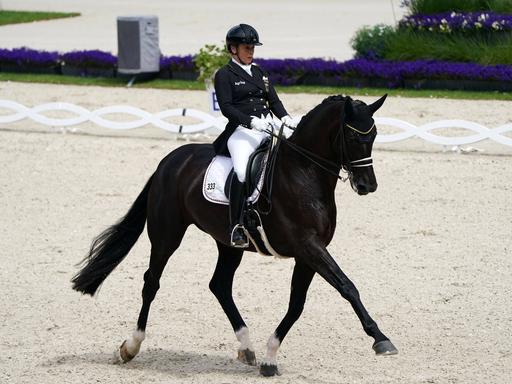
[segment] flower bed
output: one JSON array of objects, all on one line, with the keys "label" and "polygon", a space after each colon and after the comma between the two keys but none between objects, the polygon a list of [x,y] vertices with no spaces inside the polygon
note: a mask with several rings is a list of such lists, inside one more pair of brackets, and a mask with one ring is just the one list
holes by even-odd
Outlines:
[{"label": "flower bed", "polygon": [[[365,87],[370,86],[387,87],[468,89],[512,91],[512,65],[491,65],[487,66],[474,63],[459,63],[431,60],[401,61],[374,60],[363,58],[341,62],[316,58],[310,59],[261,59],[255,60],[270,76],[273,83],[280,85],[312,85]],[[100,51],[88,51],[72,52],[60,55],[54,52],[43,52],[23,48],[12,50],[0,49],[0,70],[7,71],[17,68],[24,72],[38,72],[35,68],[51,68],[64,63],[61,73],[68,74],[67,70],[74,68],[78,70],[74,75],[85,76],[105,76],[109,74],[101,71],[114,71],[117,61],[116,56]],[[169,56],[161,58],[161,71],[169,71],[165,78],[196,80],[198,73],[193,64],[193,56]]]},{"label": "flower bed", "polygon": [[104,77],[114,77],[116,73],[117,61],[117,57],[108,52],[97,50],[84,50],[82,51],[74,51],[60,55],[60,59],[62,66],[62,72],[64,75],[79,76]]},{"label": "flower bed", "polygon": [[[507,65],[485,66],[472,63],[458,63],[430,60],[406,61],[405,62],[361,59],[355,59],[344,62],[338,62],[330,60],[315,59],[293,60],[257,60],[269,74],[274,83],[282,85],[310,84],[335,85],[342,85],[348,83],[354,84],[354,80],[360,81],[362,85],[374,83],[378,79],[380,84],[390,87],[403,87],[406,80],[415,79],[461,80],[493,81],[508,82],[512,84],[512,66]],[[361,81],[368,78],[370,82]],[[315,78],[319,81],[310,81]]]},{"label": "flower bed", "polygon": [[60,60],[66,65],[71,66],[82,68],[94,67],[95,68],[115,68],[117,64],[117,57],[108,52],[97,50],[86,50],[82,51],[74,51],[67,53],[65,53],[60,56]]},{"label": "flower bed", "polygon": [[432,31],[444,33],[484,31],[493,32],[508,32],[512,31],[512,15],[503,15],[490,12],[471,12],[467,13],[453,12],[448,12],[432,15],[413,15],[404,17],[399,23],[399,27],[405,29]]},{"label": "flower bed", "polygon": [[401,0],[401,6],[409,9],[410,14],[435,14],[443,12],[455,11],[464,12],[480,12],[493,11],[505,14],[512,14],[512,1],[508,0]]},{"label": "flower bed", "polygon": [[193,61],[194,55],[187,55],[185,56],[162,56],[160,60],[160,77],[163,78],[169,79],[194,80],[198,78],[198,74]]},{"label": "flower bed", "polygon": [[0,69],[4,71],[21,72],[52,73],[58,73],[59,69],[59,54],[55,52],[39,51],[23,47],[22,48],[10,49],[0,49]]}]

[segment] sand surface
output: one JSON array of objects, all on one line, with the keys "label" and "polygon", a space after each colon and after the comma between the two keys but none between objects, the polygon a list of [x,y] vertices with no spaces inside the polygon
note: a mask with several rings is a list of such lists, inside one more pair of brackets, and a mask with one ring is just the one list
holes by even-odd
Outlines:
[{"label": "sand surface", "polygon": [[[183,143],[152,127],[116,134],[84,124],[73,133],[27,121],[0,126],[0,277],[3,302],[0,311],[0,383],[259,383],[263,381],[255,368],[244,366],[235,359],[238,344],[225,316],[207,286],[217,261],[213,239],[192,227],[168,265],[150,315],[147,338],[139,355],[130,364],[113,364],[113,353],[133,330],[141,303],[142,278],[148,264],[149,243],[145,232],[126,259],[107,280],[94,300],[71,290],[70,280],[95,235],[123,216],[162,157]],[[485,147],[486,152],[462,155],[411,140],[389,146],[379,144],[373,154],[379,187],[376,193],[365,197],[356,196],[348,185],[340,183],[336,191],[338,207],[338,229],[329,250],[358,288],[367,309],[401,353],[389,358],[376,357],[350,305],[317,275],[312,283],[303,315],[288,335],[278,356],[282,376],[267,381],[286,383],[508,383],[512,381],[512,311],[510,307],[512,291],[512,173],[510,149],[488,141],[474,145]],[[235,278],[234,297],[250,328],[258,359],[264,356],[266,341],[286,311],[293,262],[247,254]],[[136,105],[152,112],[185,106],[206,110],[207,102],[204,92],[137,90],[0,83],[0,97],[32,106],[51,101],[69,101],[91,109],[118,104]],[[378,115],[396,117],[418,124],[439,119],[466,118],[491,127],[510,122],[510,102],[410,99],[390,98]],[[323,99],[322,95],[282,95],[285,104],[293,114],[304,113]]]}]

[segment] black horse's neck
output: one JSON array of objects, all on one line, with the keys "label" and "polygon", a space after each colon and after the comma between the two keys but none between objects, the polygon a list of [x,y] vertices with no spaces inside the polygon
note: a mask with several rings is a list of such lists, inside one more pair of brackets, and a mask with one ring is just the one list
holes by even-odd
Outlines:
[{"label": "black horse's neck", "polygon": [[[336,175],[341,165],[340,131],[342,128],[342,123],[344,111],[344,104],[346,99],[342,96],[332,96],[327,98],[320,104],[304,116],[297,128],[289,140],[296,146],[314,155],[321,164],[326,165],[331,172],[321,169],[317,166],[320,175],[327,176],[335,185],[337,180]],[[295,157],[302,157],[302,163],[315,166],[311,159],[305,159],[303,154],[299,154],[298,151],[291,148],[285,150]],[[290,152],[296,152],[294,155]]]},{"label": "black horse's neck", "polygon": [[341,129],[345,98],[342,96],[332,96],[327,98],[320,104],[304,116],[293,135],[290,137],[290,141],[316,154],[332,161],[335,161],[338,154],[334,143]]}]

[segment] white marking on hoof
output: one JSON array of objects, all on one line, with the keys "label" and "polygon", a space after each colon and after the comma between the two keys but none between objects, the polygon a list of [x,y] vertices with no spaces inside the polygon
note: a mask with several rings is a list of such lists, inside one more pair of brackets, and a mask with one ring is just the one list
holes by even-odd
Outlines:
[{"label": "white marking on hoof", "polygon": [[245,364],[251,365],[255,366],[257,363],[255,354],[254,349],[249,336],[249,331],[247,327],[243,327],[234,333],[240,343],[238,351],[238,360]]},{"label": "white marking on hoof", "polygon": [[250,339],[249,333],[249,329],[246,327],[242,327],[242,328],[235,332],[237,339],[240,343],[239,351],[240,350],[244,350],[248,349],[252,351],[254,351],[254,349]]},{"label": "white marking on hoof", "polygon": [[132,337],[124,341],[119,350],[120,356],[123,361],[127,362],[133,359],[138,353],[142,342],[145,338],[145,332],[143,331],[137,330],[133,332]]},{"label": "white marking on hoof", "polygon": [[260,364],[264,365],[273,366],[277,366],[277,353],[280,346],[280,342],[278,338],[277,338],[275,334],[272,334],[267,343],[267,352],[265,357]]}]

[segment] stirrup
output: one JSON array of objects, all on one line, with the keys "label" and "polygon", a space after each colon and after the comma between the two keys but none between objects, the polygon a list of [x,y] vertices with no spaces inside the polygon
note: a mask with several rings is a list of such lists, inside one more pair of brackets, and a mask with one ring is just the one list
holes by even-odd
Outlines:
[{"label": "stirrup", "polygon": [[[240,224],[236,224],[233,228],[231,232],[230,241],[232,247],[239,248],[246,248],[250,245],[249,244],[248,238],[245,232],[245,228],[244,226]],[[243,237],[235,242],[233,239],[236,230],[242,230]]]}]

